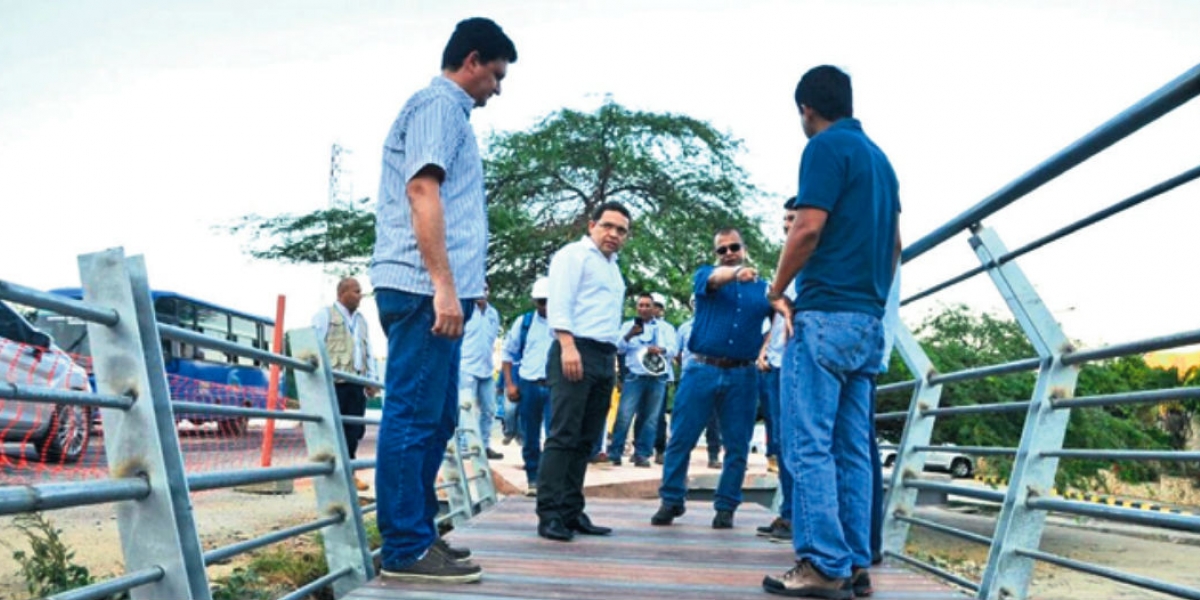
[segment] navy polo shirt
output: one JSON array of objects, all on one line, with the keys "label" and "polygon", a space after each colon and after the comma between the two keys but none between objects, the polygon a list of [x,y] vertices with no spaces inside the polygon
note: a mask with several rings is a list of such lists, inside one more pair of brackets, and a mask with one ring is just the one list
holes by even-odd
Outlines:
[{"label": "navy polo shirt", "polygon": [[756,358],[763,342],[763,320],[774,312],[766,298],[767,283],[761,279],[745,283],[733,281],[711,292],[707,288],[707,282],[715,267],[710,264],[699,268],[694,275],[695,317],[687,348],[690,352],[714,357],[738,360],[752,360]]},{"label": "navy polo shirt", "polygon": [[843,118],[809,140],[802,155],[797,196],[787,207],[793,209],[809,207],[824,210],[828,215],[818,243],[807,263],[795,280],[796,310],[863,313],[882,318],[893,272],[893,260],[900,203],[896,175],[887,157],[865,134],[858,119]]}]

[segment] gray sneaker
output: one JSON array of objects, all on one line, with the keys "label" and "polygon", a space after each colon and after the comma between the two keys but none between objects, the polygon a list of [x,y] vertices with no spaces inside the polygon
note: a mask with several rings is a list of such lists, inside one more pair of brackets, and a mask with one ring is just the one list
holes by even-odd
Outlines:
[{"label": "gray sneaker", "polygon": [[449,558],[457,562],[461,562],[469,560],[472,554],[470,550],[464,547],[454,548],[444,539],[440,537],[435,540],[432,549],[440,552]]},{"label": "gray sneaker", "polygon": [[482,573],[481,567],[471,562],[459,562],[452,559],[435,547],[431,547],[419,560],[405,567],[392,569],[385,566],[381,569],[381,576],[403,582],[420,583],[469,583],[481,581]]},{"label": "gray sneaker", "polygon": [[843,588],[847,581],[840,578],[827,578],[822,574],[806,559],[796,563],[794,567],[779,577],[766,576],[763,581],[763,589],[769,593],[794,597],[821,598],[828,600],[851,600],[854,596],[853,591]]}]

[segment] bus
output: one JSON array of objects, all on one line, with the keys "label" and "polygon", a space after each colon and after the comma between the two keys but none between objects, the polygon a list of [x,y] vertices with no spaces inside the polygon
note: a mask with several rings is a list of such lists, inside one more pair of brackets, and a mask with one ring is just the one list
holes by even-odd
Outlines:
[{"label": "bus", "polygon": [[[266,367],[261,361],[164,339],[161,347],[172,400],[260,408],[266,408],[268,377]],[[275,326],[274,320],[225,307],[170,291],[154,290],[151,294],[157,322],[188,329],[219,339],[262,350],[269,350]],[[87,339],[86,325],[82,320],[46,310],[37,310],[33,316],[33,324],[50,335],[65,352],[78,356],[90,372],[90,349]],[[176,423],[186,421],[198,426],[214,421],[222,434],[236,436],[246,432],[249,418],[175,412]],[[75,299],[82,299],[81,288],[58,288],[50,292]]]}]

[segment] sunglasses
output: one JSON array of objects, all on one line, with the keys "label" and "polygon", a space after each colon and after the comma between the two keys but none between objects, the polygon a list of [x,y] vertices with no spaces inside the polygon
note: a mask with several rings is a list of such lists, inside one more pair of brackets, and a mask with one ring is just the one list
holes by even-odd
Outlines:
[{"label": "sunglasses", "polygon": [[715,249],[715,253],[722,256],[729,252],[739,252],[742,248],[742,244],[738,243],[734,243],[724,246],[720,246]]}]

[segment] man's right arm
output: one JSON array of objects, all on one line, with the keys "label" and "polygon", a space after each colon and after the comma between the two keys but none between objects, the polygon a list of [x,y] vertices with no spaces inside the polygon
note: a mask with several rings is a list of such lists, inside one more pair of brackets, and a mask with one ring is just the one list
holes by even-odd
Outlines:
[{"label": "man's right arm", "polygon": [[450,269],[445,236],[446,228],[440,188],[445,173],[436,165],[426,165],[408,182],[406,189],[412,210],[413,227],[417,245],[424,265],[430,276],[434,289],[435,322],[433,328],[433,334],[445,337],[457,338],[462,336],[464,322],[462,309],[459,302],[452,273]]},{"label": "man's right arm", "polygon": [[329,319],[328,308],[316,312],[313,317],[312,322],[312,326],[316,333],[317,339],[324,341],[327,335],[329,328]]}]

